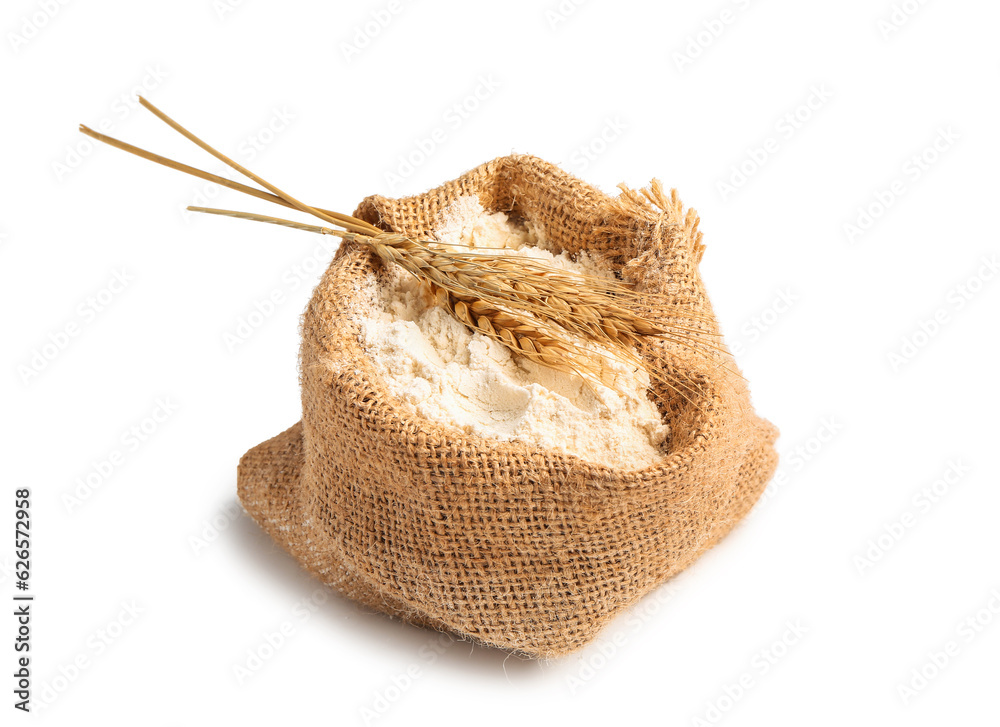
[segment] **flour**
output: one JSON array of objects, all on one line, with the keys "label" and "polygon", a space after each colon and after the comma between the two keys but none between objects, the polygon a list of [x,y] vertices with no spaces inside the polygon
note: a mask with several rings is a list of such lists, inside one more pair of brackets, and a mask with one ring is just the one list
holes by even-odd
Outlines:
[{"label": "flour", "polygon": [[[659,448],[669,432],[654,404],[647,398],[648,375],[621,362],[607,361],[601,378],[614,384],[614,389],[594,384],[593,391],[576,376],[513,357],[507,347],[479,333],[472,332],[435,303],[428,290],[412,276],[395,266],[389,273],[389,282],[380,289],[376,308],[360,316],[362,344],[391,394],[417,416],[461,429],[468,434],[559,450],[590,461],[628,470],[659,463],[663,455]],[[488,213],[474,196],[459,197],[446,211],[436,231],[440,242],[455,250],[484,249],[540,260],[554,267],[611,278],[608,270],[581,252],[577,260],[550,252],[538,231],[511,221],[503,212]]]}]

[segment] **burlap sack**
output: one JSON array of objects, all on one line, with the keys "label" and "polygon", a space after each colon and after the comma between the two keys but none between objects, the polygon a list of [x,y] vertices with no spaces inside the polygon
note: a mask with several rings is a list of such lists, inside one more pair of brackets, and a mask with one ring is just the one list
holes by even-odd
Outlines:
[{"label": "burlap sack", "polygon": [[[661,410],[671,428],[662,465],[621,472],[558,452],[467,435],[457,429],[416,418],[389,395],[358,342],[359,328],[351,313],[366,289],[357,282],[381,266],[359,245],[344,242],[322,278],[303,317],[301,355],[302,421],[246,453],[238,468],[239,497],[248,513],[313,574],[346,596],[407,621],[465,635],[483,643],[541,657],[559,657],[589,642],[612,618],[685,567],[728,532],[757,499],[776,467],[775,428],[753,412],[745,382],[731,370],[703,356],[677,356],[678,344],[656,340],[641,353],[700,393],[692,398],[656,384]],[[697,269],[703,249],[694,212],[685,213],[677,198],[626,192],[614,199],[550,164],[528,155],[497,158],[425,194],[396,200],[375,196],[365,199],[354,214],[387,230],[418,238],[430,236],[443,209],[459,195],[476,194],[486,209],[503,210],[540,226],[549,242],[565,250],[601,251],[640,287],[666,293],[705,317],[708,331],[717,327]]]}]

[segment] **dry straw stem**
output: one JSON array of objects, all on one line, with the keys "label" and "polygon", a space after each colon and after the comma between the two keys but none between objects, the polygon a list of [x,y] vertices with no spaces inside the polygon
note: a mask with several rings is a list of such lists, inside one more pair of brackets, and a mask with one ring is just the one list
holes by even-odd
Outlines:
[{"label": "dry straw stem", "polygon": [[[436,302],[469,328],[502,343],[514,353],[541,365],[579,375],[592,390],[595,383],[615,388],[614,376],[602,364],[601,359],[610,357],[648,371],[684,396],[685,390],[666,377],[659,377],[633,349],[643,336],[659,336],[684,341],[677,336],[701,332],[678,326],[672,329],[642,317],[619,305],[615,295],[628,301],[638,296],[632,289],[599,277],[567,272],[534,261],[487,253],[455,253],[435,243],[418,242],[392,232],[369,236],[264,215],[212,208],[188,207],[193,211],[263,222],[321,234],[335,235],[370,248],[382,262],[397,265],[429,286]],[[715,348],[709,340],[705,345]]]},{"label": "dry straw stem", "polygon": [[[263,191],[158,155],[82,126],[80,130],[92,138],[154,162],[285,207],[305,212],[341,229],[332,229],[264,215],[189,206],[190,210],[266,222],[322,234],[330,234],[366,246],[386,264],[397,265],[429,286],[437,303],[466,326],[496,340],[518,355],[539,364],[578,375],[589,384],[600,383],[614,388],[600,359],[612,358],[640,368],[689,400],[698,391],[690,384],[683,384],[652,369],[634,348],[646,337],[657,337],[683,344],[685,349],[719,364],[714,352],[729,355],[708,333],[695,327],[702,317],[678,306],[668,296],[637,291],[623,282],[560,270],[538,261],[485,252],[455,252],[433,241],[420,241],[380,229],[352,216],[304,204],[258,176],[204,142],[140,96],[140,103],[172,128],[221,161],[269,191]],[[692,324],[664,323],[636,310],[639,306]],[[662,197],[661,188],[640,192],[656,205]]]}]

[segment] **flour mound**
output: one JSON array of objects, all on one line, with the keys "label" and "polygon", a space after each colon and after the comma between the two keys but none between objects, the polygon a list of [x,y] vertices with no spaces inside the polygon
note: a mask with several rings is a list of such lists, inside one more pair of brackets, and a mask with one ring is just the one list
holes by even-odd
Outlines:
[{"label": "flour mound", "polygon": [[[621,362],[604,360],[603,380],[614,383],[615,389],[593,384],[593,391],[576,376],[513,357],[505,346],[465,327],[435,303],[428,289],[407,273],[394,266],[387,284],[380,289],[376,308],[361,315],[361,342],[391,394],[418,417],[457,427],[468,434],[559,450],[589,461],[623,469],[643,468],[663,460],[660,446],[669,431],[654,404],[647,398],[648,374]],[[503,212],[486,212],[475,196],[459,197],[445,212],[436,231],[439,240],[455,250],[484,249],[519,257],[535,258],[555,267],[603,277],[613,277],[609,270],[583,253],[575,259],[548,251],[539,231],[510,220]]]}]

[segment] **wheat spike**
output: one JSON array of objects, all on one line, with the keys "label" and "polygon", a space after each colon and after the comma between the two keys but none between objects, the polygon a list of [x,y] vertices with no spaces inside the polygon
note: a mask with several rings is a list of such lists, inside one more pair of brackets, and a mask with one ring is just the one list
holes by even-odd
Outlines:
[{"label": "wheat spike", "polygon": [[[536,350],[549,352],[546,357],[522,350],[525,343],[518,338],[519,347],[508,337],[499,339],[515,352],[550,366],[557,355],[575,353],[575,358],[587,358],[573,336],[597,344],[615,358],[645,370],[654,378],[658,377],[635,352],[634,348],[644,336],[654,336],[685,344],[689,349],[724,350],[710,340],[712,336],[687,327],[658,323],[618,303],[635,301],[637,294],[625,285],[600,278],[560,270],[539,262],[493,253],[461,253],[441,252],[426,244],[392,233],[386,233],[373,237],[348,233],[340,236],[368,245],[384,261],[396,264],[416,277],[446,291],[454,300],[471,306],[470,310],[497,310],[529,320],[524,337],[529,340],[536,339]],[[673,312],[679,316],[699,318],[663,300],[659,309]],[[592,365],[577,373],[594,381],[600,381]],[[445,306],[454,313],[455,306]]]},{"label": "wheat spike", "polygon": [[[592,389],[595,384],[611,387],[599,358],[613,358],[642,370],[688,399],[696,390],[657,374],[632,348],[645,336],[658,336],[684,341],[692,350],[705,342],[652,321],[616,303],[616,294],[628,300],[636,295],[632,289],[612,281],[557,269],[537,261],[488,252],[457,253],[395,233],[359,234],[264,215],[212,208],[188,207],[193,211],[269,223],[317,233],[334,235],[369,248],[384,264],[398,266],[428,286],[437,303],[464,325],[506,346],[511,352],[539,364],[580,376]],[[598,352],[585,344],[597,344]]]},{"label": "wheat spike", "polygon": [[[701,315],[675,305],[667,296],[634,291],[630,286],[612,280],[560,270],[537,261],[484,252],[455,252],[432,241],[420,241],[385,231],[352,216],[304,204],[217,151],[140,96],[141,105],[198,146],[269,191],[263,191],[163,157],[81,126],[81,131],[95,139],[138,156],[279,205],[305,212],[342,229],[310,225],[265,215],[197,207],[189,210],[266,222],[322,234],[331,234],[366,246],[388,265],[397,265],[429,286],[438,304],[466,326],[507,346],[513,353],[550,368],[576,373],[589,384],[602,383],[600,357],[613,358],[640,368],[689,400],[698,391],[694,385],[674,383],[650,368],[635,352],[635,346],[649,336],[684,344],[684,348],[723,366],[711,352],[727,352],[709,339],[715,335],[695,327],[707,320]],[[691,323],[687,325],[655,321],[636,309],[655,308],[659,314]]]}]

